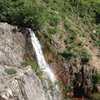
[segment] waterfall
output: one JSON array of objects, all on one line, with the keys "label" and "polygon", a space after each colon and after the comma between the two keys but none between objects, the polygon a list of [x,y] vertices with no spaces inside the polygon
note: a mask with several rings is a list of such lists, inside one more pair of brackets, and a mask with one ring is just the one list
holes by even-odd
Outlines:
[{"label": "waterfall", "polygon": [[57,80],[56,79],[54,74],[50,68],[50,67],[46,61],[44,57],[40,43],[37,37],[36,37],[34,32],[30,29],[28,29],[29,31],[30,32],[32,45],[35,51],[36,56],[38,64],[43,73],[47,78],[45,81],[45,79],[43,80],[42,81],[43,86],[46,94],[46,96],[48,99],[46,100],[61,100],[61,95],[58,87],[59,87],[56,83]]},{"label": "waterfall", "polygon": [[41,70],[47,74],[48,78],[51,78],[49,79],[53,82],[55,82],[56,79],[54,75],[46,61],[43,54],[40,43],[36,36],[35,37],[35,33],[30,29],[29,30],[31,37],[32,44],[35,50],[38,63],[38,65],[39,65]]}]

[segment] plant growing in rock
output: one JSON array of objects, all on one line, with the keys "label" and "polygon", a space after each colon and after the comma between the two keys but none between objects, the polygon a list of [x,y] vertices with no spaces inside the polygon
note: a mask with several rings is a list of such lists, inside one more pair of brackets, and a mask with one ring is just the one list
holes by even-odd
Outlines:
[{"label": "plant growing in rock", "polygon": [[7,74],[12,75],[17,73],[17,71],[15,69],[11,68],[6,68],[5,71]]},{"label": "plant growing in rock", "polygon": [[80,54],[80,57],[82,64],[87,64],[91,58],[92,57],[90,53],[89,54],[88,50],[84,49],[80,52],[79,56]]}]

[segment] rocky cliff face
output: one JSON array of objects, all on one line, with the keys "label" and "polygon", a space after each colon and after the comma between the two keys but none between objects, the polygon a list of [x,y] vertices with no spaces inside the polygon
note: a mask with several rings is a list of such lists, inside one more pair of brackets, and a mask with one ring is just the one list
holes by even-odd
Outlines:
[{"label": "rocky cliff face", "polygon": [[12,65],[19,66],[20,66],[23,61],[23,57],[25,52],[25,39],[23,35],[21,34],[23,33],[17,32],[16,28],[17,29],[18,28],[9,25],[5,23],[0,23],[0,58],[3,58],[1,59],[0,60],[0,64]]},{"label": "rocky cliff face", "polygon": [[[17,27],[12,26],[6,23],[0,23],[0,100],[49,100],[47,96],[49,94],[44,92],[43,86],[41,81],[35,73],[31,68],[31,66],[28,66],[22,67],[22,63],[24,62],[24,58],[26,54],[27,49],[26,46],[27,42],[24,35],[20,32],[19,33]],[[57,99],[53,99],[56,100],[60,100],[62,99],[58,99],[59,96],[57,96]]]}]

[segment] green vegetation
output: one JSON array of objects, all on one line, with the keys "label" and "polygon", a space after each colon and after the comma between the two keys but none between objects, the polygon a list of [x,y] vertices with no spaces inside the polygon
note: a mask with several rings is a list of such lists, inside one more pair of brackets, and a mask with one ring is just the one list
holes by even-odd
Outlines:
[{"label": "green vegetation", "polygon": [[27,65],[31,65],[32,69],[36,72],[38,69],[39,68],[36,62],[32,60],[25,60],[25,62],[21,64],[23,65],[21,66],[25,66],[26,68]]},{"label": "green vegetation", "polygon": [[37,72],[38,68],[39,69],[38,65],[35,60],[33,60],[27,59],[29,60],[25,60],[22,64],[23,67],[25,67],[29,65],[31,66],[34,72]]},{"label": "green vegetation", "polygon": [[[99,0],[94,0],[96,1],[90,0],[47,0],[0,0],[0,21],[7,22],[9,23],[18,25],[22,27],[30,27],[34,29],[34,30],[38,30],[48,37],[47,41],[48,39],[49,41],[49,37],[52,41],[52,35],[58,34],[59,33],[64,34],[66,31],[68,34],[65,39],[64,41],[66,45],[66,48],[62,54],[62,56],[68,59],[70,59],[74,57],[78,57],[80,58],[89,60],[88,57],[88,53],[87,55],[84,51],[83,53],[84,45],[84,40],[88,40],[88,37],[91,37],[95,45],[99,47],[100,45],[100,29],[99,25],[100,19],[100,4]],[[93,27],[96,31],[94,34],[93,31]],[[61,30],[59,26],[61,24],[62,21],[62,23]],[[91,32],[91,34],[88,33]]]},{"label": "green vegetation", "polygon": [[52,28],[48,28],[48,31],[49,35],[54,34],[57,32],[57,28],[55,27],[50,27]]},{"label": "green vegetation", "polygon": [[99,24],[96,28],[96,30],[94,30],[94,31],[91,35],[91,37],[95,45],[95,46],[100,47],[100,26]]},{"label": "green vegetation", "polygon": [[80,53],[80,58],[82,63],[86,63],[90,61],[89,60],[91,59],[91,54],[85,49],[83,49]]},{"label": "green vegetation", "polygon": [[31,60],[25,60],[25,62],[21,64],[24,66],[31,65],[31,66],[33,70],[40,79],[42,79],[43,72],[41,71],[37,63],[35,62],[37,61]]},{"label": "green vegetation", "polygon": [[90,100],[100,100],[100,93],[95,93],[92,95],[92,99]]},{"label": "green vegetation", "polygon": [[[44,35],[40,35],[43,36],[44,40],[49,44],[49,49],[52,47],[52,51],[56,50],[55,49],[55,47],[51,46],[52,45],[52,41],[54,41],[54,38],[51,37],[54,35],[56,37],[59,33],[62,38],[63,36],[62,44],[64,41],[65,48],[62,52],[62,53],[57,52],[57,54],[62,56],[66,60],[70,60],[78,58],[80,62],[87,64],[91,58],[92,57],[91,54],[88,49],[90,49],[88,46],[100,47],[100,0],[0,0],[0,21],[3,22],[7,22],[11,24],[17,25],[21,27],[30,27],[36,31]],[[26,60],[23,64],[24,65],[31,65],[33,69],[40,78],[42,76],[42,72],[40,70],[38,66],[35,61],[30,60]],[[92,77],[92,81],[94,85],[98,83],[100,83],[100,75],[95,75]],[[71,86],[65,86],[64,89],[65,92],[69,91],[71,88]],[[5,71],[9,74],[12,74],[16,72],[11,69]],[[90,42],[90,46],[89,44]]]},{"label": "green vegetation", "polygon": [[91,60],[91,55],[88,50],[80,47],[74,44],[73,45],[73,46],[66,48],[66,50],[62,53],[60,54],[67,60],[69,60],[73,58],[79,58],[80,59],[82,63],[86,63],[89,62],[90,58]]},{"label": "green vegetation", "polygon": [[75,57],[75,54],[73,52],[67,51],[65,51],[61,54],[65,59],[69,60],[74,57]]},{"label": "green vegetation", "polygon": [[5,71],[7,74],[12,75],[17,73],[17,71],[15,69],[11,68],[6,68]]},{"label": "green vegetation", "polygon": [[96,73],[92,75],[92,82],[95,87],[96,84],[100,84],[100,73],[96,72]]},{"label": "green vegetation", "polygon": [[[95,1],[89,0],[86,1],[86,0],[53,0],[4,0],[0,0],[0,21],[5,21],[14,24],[16,24],[24,26],[39,28],[42,27],[43,23],[45,25],[50,24],[48,25],[54,26],[58,25],[61,20],[64,19],[68,18],[70,19],[71,17],[78,16],[84,21],[91,20],[96,20],[94,19],[90,19],[92,18],[90,17],[95,18],[97,12],[99,16],[100,11],[99,6],[99,0]],[[96,13],[93,12],[95,11]]]},{"label": "green vegetation", "polygon": [[16,24],[22,26],[32,27],[39,28],[39,24],[40,24],[39,18],[41,18],[41,13],[39,12],[42,12],[41,9],[42,11],[41,7],[40,7],[36,4],[35,0],[2,0],[4,1],[0,0],[0,21],[9,22],[7,23]]}]

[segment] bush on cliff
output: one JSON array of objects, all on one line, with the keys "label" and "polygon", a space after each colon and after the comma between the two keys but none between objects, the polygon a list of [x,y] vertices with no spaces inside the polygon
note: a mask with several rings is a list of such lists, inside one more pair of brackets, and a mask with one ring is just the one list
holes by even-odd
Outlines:
[{"label": "bush on cliff", "polygon": [[[90,17],[90,20],[92,15],[92,19],[97,13],[97,16],[99,16],[100,12],[98,0],[94,2],[91,0],[92,1],[87,0],[87,2],[84,0],[67,0],[69,1],[63,0],[0,0],[0,21],[2,21],[14,24],[25,26],[31,26],[33,27],[40,28],[41,24],[45,23],[45,22],[52,25],[56,26],[61,18],[62,17],[77,15],[81,17],[89,20],[89,19]],[[99,18],[97,17],[96,17],[97,19]]]},{"label": "bush on cliff", "polygon": [[21,26],[32,27],[39,28],[39,26],[42,22],[41,18],[41,14],[42,10],[41,7],[40,7],[34,2],[30,0],[29,1],[27,0],[0,0],[0,21],[7,22],[11,24],[13,24]]}]

